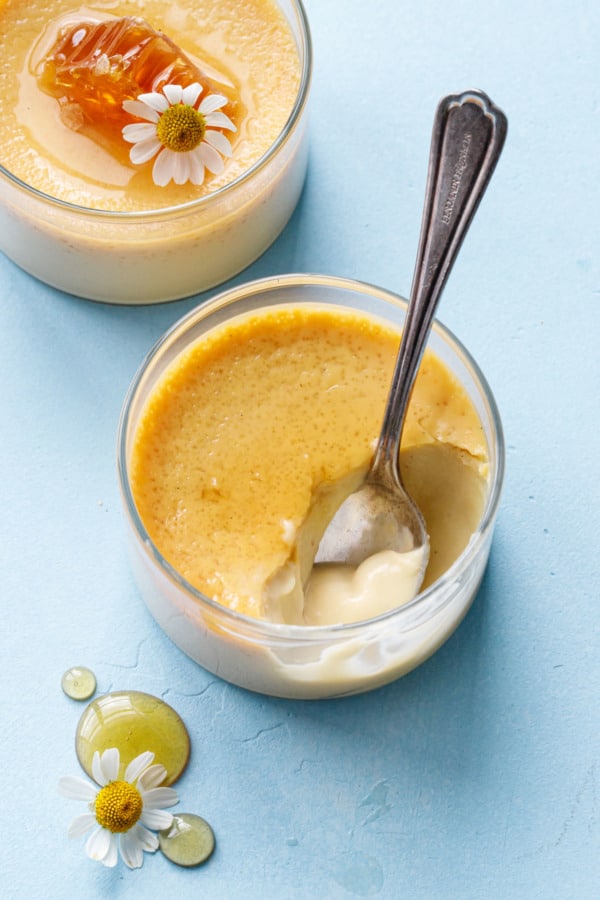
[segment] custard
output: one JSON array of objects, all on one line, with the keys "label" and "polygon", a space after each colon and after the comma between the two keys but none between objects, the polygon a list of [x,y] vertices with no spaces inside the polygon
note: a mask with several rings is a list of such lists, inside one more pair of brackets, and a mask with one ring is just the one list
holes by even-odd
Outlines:
[{"label": "custard", "polygon": [[[135,433],[130,472],[135,504],[149,536],[164,558],[195,588],[222,605],[253,617],[298,624],[319,624],[318,612],[281,607],[274,613],[273,598],[289,596],[288,586],[279,584],[292,572],[300,570],[305,581],[314,547],[307,552],[302,538],[320,495],[328,487],[344,496],[358,484],[369,464],[380,425],[400,335],[388,324],[359,312],[306,305],[247,313],[209,331],[172,362],[148,399]],[[426,351],[417,379],[402,440],[401,467],[406,486],[423,512],[430,538],[430,558],[423,586],[431,584],[458,558],[479,524],[487,492],[488,451],[482,425],[466,391],[436,355]]]}]

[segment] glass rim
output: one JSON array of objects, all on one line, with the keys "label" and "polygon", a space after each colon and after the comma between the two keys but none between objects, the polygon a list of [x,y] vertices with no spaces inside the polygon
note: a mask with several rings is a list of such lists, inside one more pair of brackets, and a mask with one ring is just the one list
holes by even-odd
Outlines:
[{"label": "glass rim", "polygon": [[191,212],[201,211],[215,205],[249,181],[269,163],[291,136],[301,119],[307,104],[312,79],[313,61],[313,46],[308,18],[302,0],[289,0],[295,10],[299,27],[299,53],[301,64],[300,82],[294,105],[283,127],[275,140],[264,154],[236,178],[214,191],[201,197],[172,206],[156,207],[146,210],[133,211],[121,210],[105,210],[81,205],[55,197],[25,182],[0,163],[0,175],[20,190],[49,206],[91,219],[130,223],[140,220],[167,218]]},{"label": "glass rim", "polygon": [[[127,445],[132,407],[143,379],[165,347],[184,335],[195,323],[229,307],[240,300],[288,287],[317,286],[336,288],[376,297],[389,303],[405,313],[409,301],[399,295],[367,282],[335,276],[305,273],[263,277],[225,290],[190,310],[168,328],[147,353],[130,383],[120,414],[116,442],[119,485],[126,514],[136,538],[145,554],[164,576],[185,595],[186,600],[216,615],[221,629],[227,621],[231,635],[248,637],[250,632],[261,641],[271,639],[292,641],[302,644],[320,644],[327,640],[339,641],[361,634],[367,629],[393,623],[396,628],[404,619],[407,632],[423,621],[414,621],[419,613],[423,613],[427,622],[451,602],[454,593],[449,589],[476,556],[494,524],[502,491],[505,469],[505,440],[499,410],[488,382],[475,359],[450,329],[435,318],[432,329],[466,366],[480,391],[491,427],[490,443],[494,446],[494,468],[490,474],[488,497],[476,530],[458,558],[438,579],[408,602],[371,618],[333,625],[300,625],[272,622],[235,611],[205,595],[185,579],[163,556],[150,537],[137,510],[128,475]],[[327,305],[326,301],[319,301],[319,305]]]}]

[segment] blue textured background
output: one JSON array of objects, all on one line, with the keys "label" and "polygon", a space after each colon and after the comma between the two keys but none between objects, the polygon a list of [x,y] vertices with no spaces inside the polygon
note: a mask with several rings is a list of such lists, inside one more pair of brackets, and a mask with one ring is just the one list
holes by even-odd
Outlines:
[{"label": "blue textured background", "polygon": [[[403,680],[371,694],[336,702],[289,702],[252,695],[219,681],[183,657],[155,626],[135,592],[125,556],[114,460],[115,430],[124,394],[138,364],[155,339],[199,298],[153,308],[115,308],[83,302],[38,283],[0,258],[0,412],[2,648],[0,853],[2,894],[10,899],[204,897],[214,900],[342,900],[355,898],[590,899],[600,897],[599,810],[599,411],[600,7],[592,0],[461,0],[442,2],[306,0],[315,46],[310,173],[297,213],[277,243],[235,282],[273,273],[313,271],[354,277],[408,293],[416,249],[432,118],[440,95],[472,87],[484,88],[509,116],[509,138],[501,161],[446,289],[439,316],[475,354],[494,390],[503,416],[508,448],[507,480],[490,565],[476,604],[456,634],[431,660]],[[56,794],[57,777],[78,771],[72,742],[81,707],[61,694],[60,674],[72,664],[87,664],[97,673],[100,690],[134,688],[164,696],[181,713],[192,735],[193,758],[178,786],[181,809],[203,814],[215,827],[219,848],[207,867],[187,872],[148,855],[141,871],[109,870],[84,858],[83,840],[68,841],[65,829],[80,807]]]}]

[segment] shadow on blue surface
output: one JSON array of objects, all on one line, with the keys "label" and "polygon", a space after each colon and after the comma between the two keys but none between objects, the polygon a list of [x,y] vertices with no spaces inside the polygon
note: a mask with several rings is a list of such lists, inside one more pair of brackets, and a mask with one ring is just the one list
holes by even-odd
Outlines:
[{"label": "shadow on blue surface", "polygon": [[[283,714],[289,711],[308,730],[315,730],[324,744],[334,738],[341,767],[345,758],[351,757],[357,766],[357,758],[384,751],[388,759],[392,746],[396,749],[398,764],[426,766],[446,773],[447,777],[485,765],[485,750],[493,739],[493,703],[490,697],[491,686],[487,676],[489,660],[498,654],[491,596],[503,596],[499,583],[503,576],[494,566],[493,551],[489,565],[472,608],[453,636],[425,663],[396,682],[368,693],[334,700],[310,701],[290,701],[262,697],[260,701]],[[419,761],[414,760],[417,746]]]}]

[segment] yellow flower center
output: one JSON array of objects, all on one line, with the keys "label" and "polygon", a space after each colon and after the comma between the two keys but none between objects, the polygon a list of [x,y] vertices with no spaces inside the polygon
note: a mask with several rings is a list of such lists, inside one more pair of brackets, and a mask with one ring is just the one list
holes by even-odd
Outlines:
[{"label": "yellow flower center", "polygon": [[136,824],[141,815],[143,807],[142,797],[136,787],[126,781],[112,781],[100,790],[95,800],[94,811],[99,825],[113,833],[119,833],[126,832]]},{"label": "yellow flower center", "polygon": [[206,130],[206,124],[204,116],[191,106],[179,103],[168,108],[161,116],[157,125],[157,135],[162,144],[169,149],[176,152],[186,152],[194,149],[201,142]]}]

